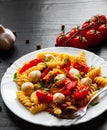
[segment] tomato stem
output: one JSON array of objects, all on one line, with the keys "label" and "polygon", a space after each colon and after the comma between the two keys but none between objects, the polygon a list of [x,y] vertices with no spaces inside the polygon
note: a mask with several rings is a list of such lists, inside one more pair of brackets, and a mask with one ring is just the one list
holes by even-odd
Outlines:
[{"label": "tomato stem", "polygon": [[61,30],[64,34],[65,32],[65,25],[62,25],[61,28]]}]

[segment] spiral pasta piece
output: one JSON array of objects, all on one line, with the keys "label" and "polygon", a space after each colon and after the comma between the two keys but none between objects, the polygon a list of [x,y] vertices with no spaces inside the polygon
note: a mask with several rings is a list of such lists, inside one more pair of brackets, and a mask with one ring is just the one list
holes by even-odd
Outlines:
[{"label": "spiral pasta piece", "polygon": [[54,68],[58,66],[61,66],[65,63],[62,61],[57,61],[55,62],[46,62],[46,65],[50,68]]},{"label": "spiral pasta piece", "polygon": [[94,78],[94,82],[98,84],[100,86],[98,87],[103,87],[107,85],[107,78],[104,78],[100,76],[98,77],[96,77]]},{"label": "spiral pasta piece", "polygon": [[32,104],[28,96],[25,96],[24,92],[22,91],[18,91],[16,92],[17,98],[26,108],[30,108],[32,105]]},{"label": "spiral pasta piece", "polygon": [[102,75],[101,74],[101,67],[97,67],[99,68],[96,68],[92,70],[86,74],[86,77],[88,77],[92,79],[94,79],[94,77]]},{"label": "spiral pasta piece", "polygon": [[21,90],[21,85],[24,83],[29,81],[28,77],[26,73],[21,75],[21,73],[20,75],[18,71],[17,73],[17,77],[16,81],[18,86],[18,90]]},{"label": "spiral pasta piece", "polygon": [[30,112],[34,114],[45,110],[48,106],[48,104],[44,103],[40,103],[42,104],[38,104],[33,106],[28,110],[32,111]]},{"label": "spiral pasta piece", "polygon": [[78,60],[86,64],[87,63],[86,56],[84,51],[81,51],[79,54],[79,56],[77,56],[76,60]]}]

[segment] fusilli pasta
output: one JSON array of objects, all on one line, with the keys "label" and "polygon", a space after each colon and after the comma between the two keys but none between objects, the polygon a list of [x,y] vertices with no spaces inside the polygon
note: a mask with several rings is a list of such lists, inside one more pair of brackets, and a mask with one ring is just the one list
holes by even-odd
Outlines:
[{"label": "fusilli pasta", "polygon": [[107,84],[107,78],[104,78],[102,74],[102,70],[101,66],[96,67],[94,66],[93,68],[87,64],[87,60],[86,58],[85,51],[82,51],[76,56],[67,53],[49,52],[44,52],[38,53],[35,58],[35,59],[29,61],[23,64],[23,66],[18,68],[16,72],[16,76],[17,92],[16,91],[17,98],[22,105],[26,108],[33,114],[34,114],[38,113],[42,111],[46,111],[58,117],[66,118],[68,116],[63,116],[64,112],[64,115],[68,115],[68,112],[72,112],[76,111],[81,107],[87,103],[90,99],[95,94],[99,91],[99,88],[105,87]]}]

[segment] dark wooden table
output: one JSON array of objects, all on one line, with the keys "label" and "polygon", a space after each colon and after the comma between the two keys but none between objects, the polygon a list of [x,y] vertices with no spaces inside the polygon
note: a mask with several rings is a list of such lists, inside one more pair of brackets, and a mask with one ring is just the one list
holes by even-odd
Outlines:
[{"label": "dark wooden table", "polygon": [[[28,53],[36,50],[38,45],[42,48],[50,47],[54,47],[55,45],[55,41],[56,35],[60,32],[60,28],[63,23],[66,27],[66,31],[68,31],[73,27],[75,27],[81,25],[84,21],[89,19],[93,16],[97,14],[103,14],[107,16],[107,0],[53,0],[4,0],[0,0],[0,24],[1,24],[15,32],[16,32],[16,40],[14,45],[10,50],[5,52],[0,50],[0,80],[4,74],[6,70],[10,65],[12,63],[19,58],[24,55]],[[41,126],[32,124],[21,119],[12,113],[5,105],[3,101],[1,95],[0,98],[0,105],[2,109],[0,111],[0,130],[17,130],[34,129],[45,128],[50,129],[50,127]],[[104,113],[92,120],[85,123],[80,124],[73,126],[72,126],[67,127],[71,129],[94,130],[107,130],[107,111],[104,112]],[[106,41],[105,43],[101,43],[103,44],[97,51],[94,47],[94,49],[90,50],[106,60],[107,62],[107,48]],[[57,127],[52,127],[52,129],[53,129]],[[64,129],[66,128],[64,127],[60,127]]]}]

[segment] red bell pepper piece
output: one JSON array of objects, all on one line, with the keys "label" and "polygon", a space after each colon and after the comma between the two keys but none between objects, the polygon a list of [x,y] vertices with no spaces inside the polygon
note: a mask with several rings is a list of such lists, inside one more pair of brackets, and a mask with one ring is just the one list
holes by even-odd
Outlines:
[{"label": "red bell pepper piece", "polygon": [[75,80],[76,80],[75,76],[71,74],[70,74],[68,69],[64,68],[64,70],[66,74],[69,78],[69,79],[74,81]]},{"label": "red bell pepper piece", "polygon": [[41,78],[43,78],[47,75],[50,70],[50,68],[46,68],[43,72],[41,76]]},{"label": "red bell pepper piece", "polygon": [[21,74],[27,70],[28,69],[32,67],[37,65],[39,63],[43,61],[42,58],[38,58],[40,59],[34,59],[30,61],[28,61],[30,62],[26,64],[20,69],[19,73]]}]

